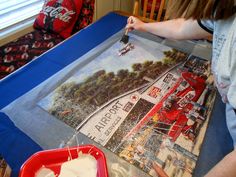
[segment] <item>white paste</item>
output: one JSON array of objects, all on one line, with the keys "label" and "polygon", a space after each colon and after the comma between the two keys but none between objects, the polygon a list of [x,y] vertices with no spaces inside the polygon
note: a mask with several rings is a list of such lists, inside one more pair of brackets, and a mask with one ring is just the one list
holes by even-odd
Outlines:
[{"label": "white paste", "polygon": [[96,159],[92,156],[87,154],[80,154],[79,158],[68,161],[63,163],[61,167],[61,171],[58,177],[96,177],[97,175],[97,163]]},{"label": "white paste", "polygon": [[35,177],[56,177],[53,171],[47,168],[43,167],[42,167],[36,172]]}]

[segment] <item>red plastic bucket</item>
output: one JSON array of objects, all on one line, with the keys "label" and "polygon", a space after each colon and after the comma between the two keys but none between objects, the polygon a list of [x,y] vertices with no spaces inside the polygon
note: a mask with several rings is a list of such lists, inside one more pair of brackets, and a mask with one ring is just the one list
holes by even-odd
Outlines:
[{"label": "red plastic bucket", "polygon": [[32,155],[22,166],[20,172],[19,177],[34,177],[37,171],[42,167],[44,167],[54,171],[54,174],[59,174],[60,172],[61,167],[62,163],[68,161],[68,157],[72,156],[72,159],[78,158],[78,151],[82,151],[84,155],[85,154],[89,154],[88,153],[93,156],[94,156],[97,161],[97,177],[108,177],[108,173],[106,163],[106,159],[104,154],[101,150],[96,147],[92,145],[82,145],[84,146],[79,146],[67,148],[48,150],[38,152]]}]

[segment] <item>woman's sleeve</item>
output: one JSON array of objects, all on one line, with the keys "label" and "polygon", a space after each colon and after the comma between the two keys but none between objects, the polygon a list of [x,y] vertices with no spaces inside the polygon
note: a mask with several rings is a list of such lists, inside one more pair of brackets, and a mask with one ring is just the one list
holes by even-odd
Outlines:
[{"label": "woman's sleeve", "polygon": [[206,31],[211,34],[213,34],[214,25],[214,21],[210,20],[198,20],[198,23],[200,27]]},{"label": "woman's sleeve", "polygon": [[228,92],[227,96],[230,104],[234,107],[235,110],[236,108],[236,47],[235,49],[236,45],[236,41],[235,40],[231,48],[232,52],[230,58],[231,56],[230,61],[230,82],[231,82]]}]

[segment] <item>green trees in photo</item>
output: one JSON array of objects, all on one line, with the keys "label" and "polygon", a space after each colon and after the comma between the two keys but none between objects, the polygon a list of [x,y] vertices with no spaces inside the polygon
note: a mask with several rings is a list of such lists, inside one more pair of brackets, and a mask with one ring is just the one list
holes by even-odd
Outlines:
[{"label": "green trees in photo", "polygon": [[100,70],[94,73],[86,79],[83,83],[69,82],[65,83],[59,87],[54,95],[53,101],[53,105],[50,109],[49,112],[63,120],[68,118],[77,120],[81,118],[80,122],[87,116],[93,112],[99,107],[106,103],[112,99],[127,92],[135,89],[140,87],[148,82],[145,78],[155,79],[168,69],[181,61],[185,60],[187,55],[174,49],[172,50],[164,52],[165,58],[161,61],[151,61],[147,59],[144,63],[134,63],[132,66],[132,70],[124,69],[119,70],[117,73],[112,72],[108,72],[108,73],[104,70]]}]

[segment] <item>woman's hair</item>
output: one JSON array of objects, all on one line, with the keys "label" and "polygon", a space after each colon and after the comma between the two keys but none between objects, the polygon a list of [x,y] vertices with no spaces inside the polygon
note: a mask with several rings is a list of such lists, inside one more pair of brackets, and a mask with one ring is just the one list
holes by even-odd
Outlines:
[{"label": "woman's hair", "polygon": [[235,13],[235,9],[234,0],[173,0],[172,7],[171,7],[169,12],[172,18],[176,18],[183,17],[187,19],[191,18],[196,19],[215,19],[213,20],[225,19],[231,16]]}]

